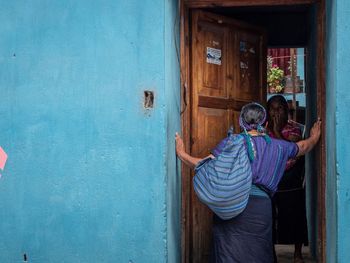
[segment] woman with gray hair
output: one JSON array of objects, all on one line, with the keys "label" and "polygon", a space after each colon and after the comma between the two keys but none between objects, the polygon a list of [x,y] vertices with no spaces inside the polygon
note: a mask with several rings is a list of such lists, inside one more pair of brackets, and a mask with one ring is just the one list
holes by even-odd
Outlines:
[{"label": "woman with gray hair", "polygon": [[[267,135],[263,126],[266,119],[266,112],[263,106],[257,103],[249,103],[242,108],[239,121],[241,127],[247,138],[246,143],[247,153],[252,161],[249,165],[251,165],[252,179],[252,185],[247,206],[241,214],[229,220],[224,220],[214,214],[213,227],[213,245],[212,262],[240,262],[244,263],[253,262],[270,263],[274,262],[272,234],[272,210],[270,197],[277,191],[277,186],[283,175],[284,169],[288,160],[305,154],[311,150],[319,140],[321,123],[319,119],[311,129],[309,138],[295,143],[272,138]],[[185,152],[183,141],[180,136],[176,133],[176,151],[179,158],[188,166],[194,168],[202,159],[191,156]],[[229,139],[225,138],[211,151],[211,158],[215,158],[220,155]]]}]

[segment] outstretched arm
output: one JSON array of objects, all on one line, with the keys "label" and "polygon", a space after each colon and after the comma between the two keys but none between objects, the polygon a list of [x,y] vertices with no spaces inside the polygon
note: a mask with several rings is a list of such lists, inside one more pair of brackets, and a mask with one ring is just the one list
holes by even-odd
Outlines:
[{"label": "outstretched arm", "polygon": [[175,136],[176,146],[176,151],[177,155],[188,167],[193,168],[198,164],[198,162],[202,160],[201,158],[197,158],[190,155],[186,153],[183,141],[181,137],[180,137],[178,133],[177,132]]},{"label": "outstretched arm", "polygon": [[297,142],[298,148],[299,146],[299,151],[297,156],[301,156],[304,155],[313,149],[313,148],[317,143],[320,137],[321,131],[321,122],[319,119],[313,126],[310,132],[310,137],[304,140]]}]

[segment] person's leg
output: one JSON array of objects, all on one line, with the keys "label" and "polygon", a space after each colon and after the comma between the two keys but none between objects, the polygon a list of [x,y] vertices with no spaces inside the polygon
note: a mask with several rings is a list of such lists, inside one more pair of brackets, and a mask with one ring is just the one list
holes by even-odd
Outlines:
[{"label": "person's leg", "polygon": [[272,230],[273,238],[272,236],[273,243],[272,248],[273,246],[273,251],[274,263],[278,263],[278,261],[275,247],[276,241],[277,229],[276,225],[277,217],[276,219],[277,215],[276,209],[277,211],[277,206],[275,198],[271,198],[272,214]]},{"label": "person's leg", "polygon": [[297,263],[301,263],[305,261],[303,261],[302,252],[302,243],[299,243],[295,244],[294,258],[294,262]]}]

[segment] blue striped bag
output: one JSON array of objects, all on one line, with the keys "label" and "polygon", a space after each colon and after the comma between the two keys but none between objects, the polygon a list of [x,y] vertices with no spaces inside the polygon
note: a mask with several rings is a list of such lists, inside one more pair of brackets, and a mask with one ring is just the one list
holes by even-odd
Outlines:
[{"label": "blue striped bag", "polygon": [[245,208],[247,204],[252,183],[252,176],[250,160],[247,151],[245,135],[239,134],[229,134],[228,139],[221,153],[215,159],[207,158],[198,163],[195,169],[195,175],[193,179],[194,189],[200,201],[209,207],[216,215],[225,220],[231,219],[241,213]]}]

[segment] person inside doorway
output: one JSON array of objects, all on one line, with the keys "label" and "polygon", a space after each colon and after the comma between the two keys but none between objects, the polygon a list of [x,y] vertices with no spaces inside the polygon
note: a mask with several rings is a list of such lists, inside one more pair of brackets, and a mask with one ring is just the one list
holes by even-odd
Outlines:
[{"label": "person inside doorway", "polygon": [[[294,263],[303,263],[302,250],[303,244],[308,245],[307,226],[304,183],[305,169],[305,157],[300,157],[296,159],[290,159],[287,163],[284,174],[278,186],[278,189],[273,198],[275,209],[275,240],[277,244],[292,244],[295,246],[294,255]],[[301,126],[288,118],[289,112],[288,101],[281,95],[275,95],[269,99],[267,103],[268,123],[268,133],[270,137],[293,142],[297,142],[302,140],[302,133]]]},{"label": "person inside doorway", "polygon": [[[249,148],[253,149],[255,159],[250,163],[253,177],[252,182],[251,192],[247,206],[243,212],[237,216],[229,220],[223,220],[214,214],[213,227],[213,241],[212,262],[251,262],[272,263],[274,260],[273,251],[272,228],[272,209],[270,197],[276,192],[277,186],[283,175],[288,158],[289,159],[301,156],[310,151],[315,146],[319,139],[321,131],[320,128],[321,122],[317,121],[311,129],[309,138],[296,142],[290,142],[273,138],[266,140],[266,133],[263,127],[267,116],[264,107],[256,103],[250,103],[243,107],[240,114],[240,125],[242,129],[249,133]],[[179,158],[189,167],[194,168],[202,159],[189,155],[185,150],[183,141],[180,136],[176,133],[176,152]],[[216,158],[223,150],[227,141],[226,137],[212,152],[212,158]]]}]

